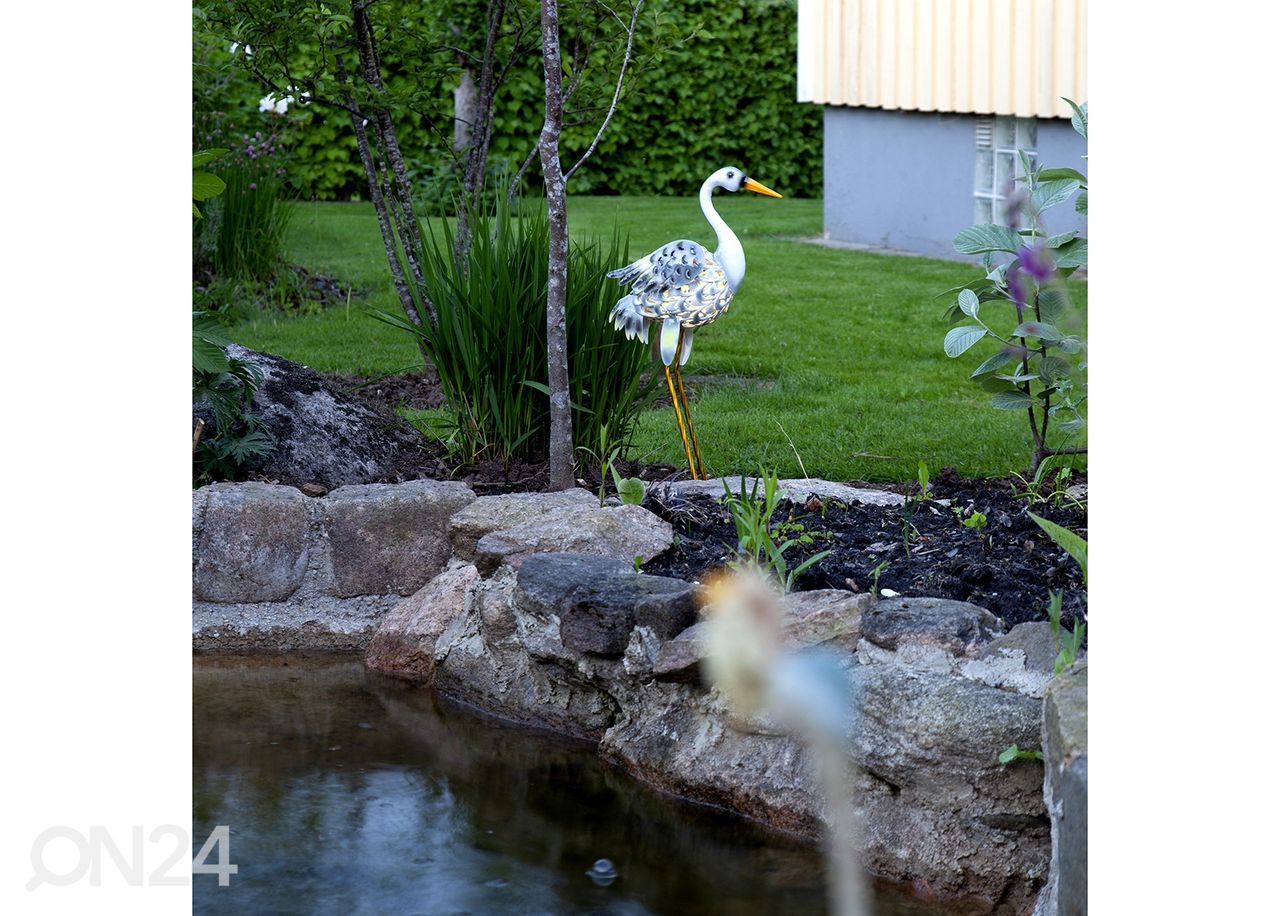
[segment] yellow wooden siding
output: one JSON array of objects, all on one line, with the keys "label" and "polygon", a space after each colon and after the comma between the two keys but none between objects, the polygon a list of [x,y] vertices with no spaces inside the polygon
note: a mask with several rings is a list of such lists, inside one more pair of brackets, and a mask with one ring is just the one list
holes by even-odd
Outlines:
[{"label": "yellow wooden siding", "polygon": [[1087,101],[1087,0],[800,0],[797,73],[798,99],[805,102],[895,109],[1069,118],[1071,110],[1061,97]]}]

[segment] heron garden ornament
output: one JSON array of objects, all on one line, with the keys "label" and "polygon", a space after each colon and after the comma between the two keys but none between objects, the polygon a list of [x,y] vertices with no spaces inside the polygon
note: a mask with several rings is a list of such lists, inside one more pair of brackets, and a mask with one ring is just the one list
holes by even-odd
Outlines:
[{"label": "heron garden ornament", "polygon": [[618,301],[610,314],[616,328],[624,331],[628,338],[649,342],[650,323],[658,324],[658,335],[651,341],[655,353],[662,360],[680,436],[693,479],[707,478],[680,371],[690,356],[694,331],[724,315],[745,275],[746,261],[741,242],[712,205],[712,192],[716,187],[732,192],[747,190],[778,199],[783,196],[747,176],[741,168],[731,166],[719,169],[703,182],[699,195],[702,212],[717,234],[718,246],[714,253],[695,241],[684,239],[671,242],[636,261],[607,275],[631,286],[629,293]]}]

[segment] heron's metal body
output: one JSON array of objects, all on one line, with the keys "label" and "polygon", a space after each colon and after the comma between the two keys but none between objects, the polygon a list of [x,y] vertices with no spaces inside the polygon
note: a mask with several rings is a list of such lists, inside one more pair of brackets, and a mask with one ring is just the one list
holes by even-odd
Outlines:
[{"label": "heron's metal body", "polygon": [[706,476],[680,372],[692,350],[693,331],[714,321],[726,313],[745,274],[745,257],[740,241],[712,206],[711,193],[715,186],[734,191],[744,188],[781,197],[746,177],[739,169],[725,168],[715,173],[704,182],[699,194],[702,211],[716,232],[719,244],[715,253],[695,241],[684,239],[671,242],[640,259],[607,275],[631,286],[630,293],[617,302],[611,314],[615,327],[631,338],[648,341],[651,322],[659,325],[659,335],[652,341],[655,353],[663,361],[679,430],[694,479]]}]

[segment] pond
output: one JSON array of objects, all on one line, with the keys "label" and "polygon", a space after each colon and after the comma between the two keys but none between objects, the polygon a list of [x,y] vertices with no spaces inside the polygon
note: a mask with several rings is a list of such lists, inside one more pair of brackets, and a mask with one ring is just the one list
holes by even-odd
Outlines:
[{"label": "pond", "polygon": [[[299,913],[388,914],[750,914],[826,912],[821,851],[717,809],[694,805],[651,792],[597,758],[592,746],[509,725],[440,699],[430,691],[366,673],[356,658],[290,659],[196,659],[193,678],[194,719],[193,834],[196,849],[217,825],[230,826],[230,858],[239,868],[224,888],[212,874],[192,876],[195,914]],[[939,916],[948,911],[916,902],[893,888],[876,888],[878,916]],[[586,873],[602,857],[612,861],[617,878],[598,882]]]}]

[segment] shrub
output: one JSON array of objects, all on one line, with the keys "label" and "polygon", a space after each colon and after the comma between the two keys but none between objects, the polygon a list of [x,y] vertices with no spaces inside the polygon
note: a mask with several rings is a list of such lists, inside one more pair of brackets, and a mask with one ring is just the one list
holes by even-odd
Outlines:
[{"label": "shrub", "polygon": [[[435,304],[437,320],[418,327],[400,314],[380,313],[377,317],[418,337],[438,372],[453,424],[449,437],[466,461],[482,458],[542,460],[547,456],[549,423],[545,310],[547,275],[548,225],[545,208],[538,204],[508,204],[500,194],[487,212],[472,211],[473,240],[468,254],[461,260],[454,257],[454,237],[450,222],[429,223],[423,239],[426,256],[424,288],[417,291],[420,315],[429,313],[420,301],[425,295]],[[608,315],[620,292],[606,272],[629,261],[625,244],[616,232],[608,242],[570,243],[566,312],[569,351],[570,395],[574,411],[575,445],[606,454],[629,447],[637,419],[656,391],[657,373],[645,374],[650,351],[615,331]]]},{"label": "shrub", "polygon": [[[1053,456],[1085,453],[1086,446],[1069,444],[1085,429],[1083,408],[1087,397],[1085,340],[1068,328],[1071,315],[1065,280],[1087,264],[1087,241],[1075,229],[1049,237],[1040,224],[1042,214],[1076,196],[1075,209],[1087,213],[1087,178],[1075,169],[1034,167],[1025,153],[1021,153],[1024,188],[1014,189],[1006,211],[1008,223],[975,225],[958,233],[954,243],[958,252],[984,257],[985,276],[952,290],[957,299],[947,312],[954,327],[944,336],[944,352],[954,359],[986,339],[998,345],[972,372],[970,378],[992,394],[991,405],[998,409],[1026,412],[1033,442],[1032,474]],[[1076,113],[1071,124],[1087,140],[1087,107],[1071,105]]]}]

